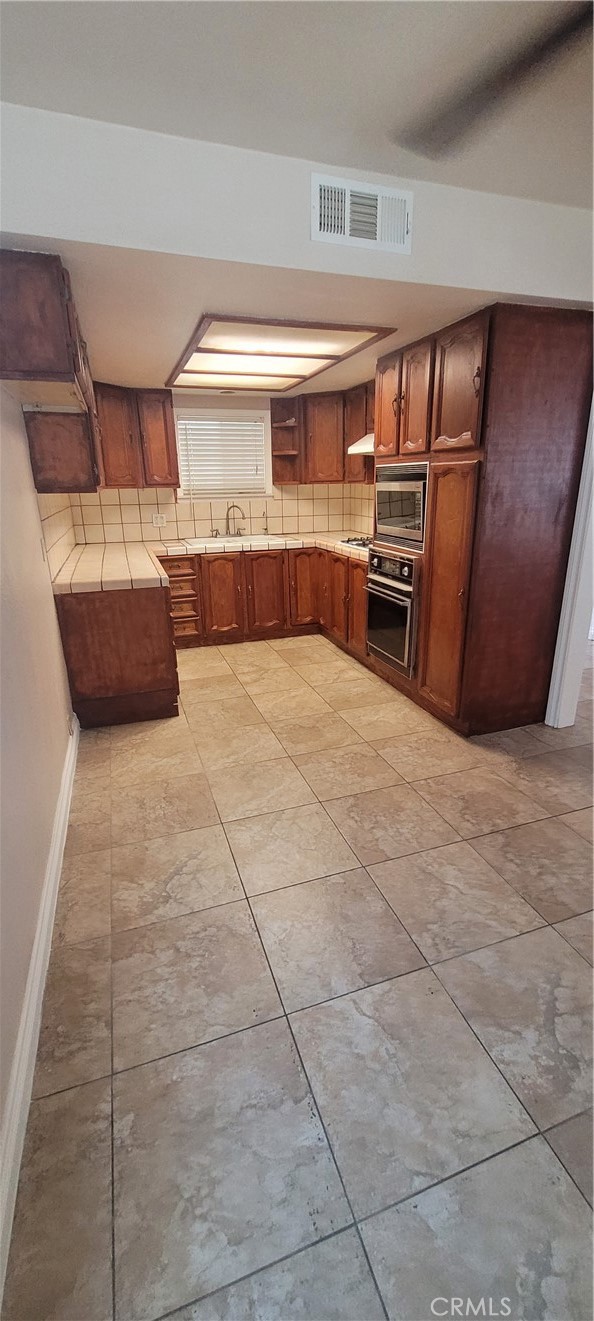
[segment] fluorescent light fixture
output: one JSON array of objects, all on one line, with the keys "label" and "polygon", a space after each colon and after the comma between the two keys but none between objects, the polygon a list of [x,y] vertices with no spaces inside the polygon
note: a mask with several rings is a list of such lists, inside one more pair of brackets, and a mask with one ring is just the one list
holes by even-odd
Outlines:
[{"label": "fluorescent light fixture", "polygon": [[394,333],[394,328],[383,328],[267,321],[211,314],[202,318],[166,384],[183,389],[235,389],[281,393],[295,388],[349,356]]}]

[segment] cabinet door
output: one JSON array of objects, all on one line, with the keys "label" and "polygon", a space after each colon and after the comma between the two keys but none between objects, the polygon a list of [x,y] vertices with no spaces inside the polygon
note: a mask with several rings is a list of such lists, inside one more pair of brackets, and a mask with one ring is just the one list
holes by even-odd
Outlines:
[{"label": "cabinet door", "polygon": [[304,423],[303,418],[303,397],[299,396],[289,399],[270,399],[271,417],[272,480],[274,485],[298,484],[302,479]]},{"label": "cabinet door", "polygon": [[202,597],[203,601],[205,630],[207,636],[224,639],[243,635],[245,627],[243,553],[204,554],[201,559]]},{"label": "cabinet door", "polygon": [[365,455],[350,455],[346,452],[349,445],[360,439],[367,431],[367,385],[362,385],[344,393],[344,432],[345,454],[345,478],[346,482],[360,483],[366,481],[366,470],[369,460]]},{"label": "cabinet door", "polygon": [[92,492],[97,490],[98,472],[88,415],[76,413],[58,413],[25,411],[24,416],[29,445],[35,489],[40,493],[77,492]]},{"label": "cabinet door", "polygon": [[179,487],[179,476],[172,396],[170,390],[148,390],[136,392],[144,470],[144,486]]},{"label": "cabinet door", "polygon": [[105,483],[106,487],[137,488],[144,485],[143,467],[134,391],[120,387],[97,383],[95,389],[98,417],[101,430],[101,446]]},{"label": "cabinet door", "polygon": [[458,714],[463,660],[469,574],[470,570],[479,461],[434,465],[431,470],[429,492],[428,534],[430,549],[429,563],[423,586],[421,654],[419,672],[419,690],[447,714]]},{"label": "cabinet door", "polygon": [[284,629],[286,622],[285,569],[285,552],[281,550],[275,551],[267,550],[262,552],[247,552],[243,554],[245,570],[247,622],[248,633],[260,636]]},{"label": "cabinet door", "polygon": [[400,412],[399,451],[401,455],[426,451],[429,446],[430,416],[432,385],[432,375],[434,348],[433,341],[428,340],[405,351],[402,357],[402,386],[400,400]]},{"label": "cabinet door", "polygon": [[326,626],[331,634],[346,643],[348,634],[348,598],[349,576],[349,561],[346,557],[330,553],[328,557],[328,616]]},{"label": "cabinet door", "polygon": [[401,389],[401,355],[395,356],[378,364],[376,377],[374,415],[375,453],[377,457],[395,455],[398,451],[398,442],[400,411],[399,400]]},{"label": "cabinet door", "polygon": [[69,285],[59,257],[54,255],[5,249],[0,254],[0,377],[6,379],[72,379],[74,368],[67,309]]},{"label": "cabinet door", "polygon": [[479,443],[479,432],[483,393],[484,371],[488,322],[485,316],[472,319],[436,337],[435,379],[432,430],[432,450],[448,450],[477,447]]},{"label": "cabinet door", "polygon": [[330,589],[330,567],[329,563],[330,557],[329,552],[320,548],[315,552],[317,559],[316,575],[317,581],[317,614],[320,625],[324,628],[330,627],[331,612]]},{"label": "cabinet door", "polygon": [[368,567],[367,562],[350,559],[349,564],[348,614],[348,641],[349,649],[358,655],[365,656],[367,652],[367,596],[366,587]]},{"label": "cabinet door", "polygon": [[316,548],[303,548],[288,551],[289,582],[290,626],[297,627],[318,622],[318,574],[319,554]]},{"label": "cabinet door", "polygon": [[344,438],[343,397],[341,394],[305,396],[306,449],[306,462],[305,483],[343,482],[344,478]]}]

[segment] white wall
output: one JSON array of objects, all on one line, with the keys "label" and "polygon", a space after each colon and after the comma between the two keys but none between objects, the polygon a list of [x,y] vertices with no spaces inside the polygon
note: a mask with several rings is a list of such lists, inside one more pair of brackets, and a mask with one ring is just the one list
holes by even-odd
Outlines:
[{"label": "white wall", "polygon": [[42,549],[42,532],[21,409],[3,388],[0,400],[2,424],[1,524],[2,532],[1,579],[1,767],[2,789],[1,824],[1,1002],[2,1018],[0,1048],[1,1096],[4,1108],[30,964],[63,769],[69,741],[70,700],[48,568]]},{"label": "white wall", "polygon": [[310,235],[310,175],[312,168],[339,175],[344,172],[316,163],[159,134],[10,104],[3,108],[3,230],[15,236],[37,236],[291,268],[350,274],[424,284],[495,290],[505,295],[556,300],[588,300],[591,296],[591,215],[589,211],[379,175],[366,175],[376,182],[407,184],[414,192],[413,252],[411,257],[311,242]]}]

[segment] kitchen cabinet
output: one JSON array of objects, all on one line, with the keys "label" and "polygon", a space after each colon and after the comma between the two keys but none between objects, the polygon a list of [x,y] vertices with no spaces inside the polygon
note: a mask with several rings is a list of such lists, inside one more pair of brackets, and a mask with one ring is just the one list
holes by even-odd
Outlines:
[{"label": "kitchen cabinet", "polygon": [[428,515],[429,561],[424,584],[424,618],[419,670],[419,691],[440,710],[451,716],[458,715],[464,644],[479,461],[434,464],[431,472]]},{"label": "kitchen cabinet", "polygon": [[344,410],[342,394],[305,395],[305,464],[304,479],[305,483],[325,483],[342,482],[344,478]]},{"label": "kitchen cabinet", "polygon": [[101,432],[101,444],[105,483],[106,487],[129,488],[140,488],[144,486],[144,472],[134,391],[123,387],[97,383],[95,387],[97,410]]},{"label": "kitchen cabinet", "polygon": [[400,417],[400,404],[402,360],[400,354],[394,354],[379,361],[377,365],[375,395],[375,442],[374,451],[376,457],[395,456],[398,452],[398,444]]},{"label": "kitchen cabinet", "polygon": [[327,575],[328,587],[326,617],[325,626],[331,635],[346,644],[348,635],[349,559],[341,555],[331,552],[327,552]]},{"label": "kitchen cabinet", "polygon": [[431,448],[436,451],[474,448],[478,447],[483,390],[488,320],[483,314],[465,321],[437,335],[435,342],[435,373]]},{"label": "kitchen cabinet", "polygon": [[348,648],[356,655],[364,658],[367,654],[367,612],[368,600],[366,588],[368,569],[368,562],[351,559],[348,562]]},{"label": "kitchen cabinet", "polygon": [[201,600],[199,560],[196,556],[168,556],[160,559],[169,577],[171,598],[171,614],[175,644],[180,648],[193,646],[204,639],[204,624]]},{"label": "kitchen cabinet", "polygon": [[399,455],[407,455],[425,452],[429,447],[434,351],[433,340],[426,340],[404,351],[402,355],[402,370],[400,404],[399,443]]},{"label": "kitchen cabinet", "polygon": [[142,589],[87,592],[58,595],[55,601],[74,710],[84,728],[177,715],[179,687],[170,613],[170,594],[167,588]]},{"label": "kitchen cabinet", "polygon": [[220,641],[229,640],[238,640],[245,632],[246,627],[244,589],[243,552],[230,552],[218,554],[205,554],[200,557],[202,594],[204,609],[204,622],[206,637]]},{"label": "kitchen cabinet", "polygon": [[244,552],[242,557],[244,569],[247,629],[249,636],[275,635],[286,627],[286,618],[285,550],[266,550],[261,552]]},{"label": "kitchen cabinet", "polygon": [[289,600],[289,620],[291,628],[318,623],[318,566],[320,553],[316,547],[288,550]]},{"label": "kitchen cabinet", "polygon": [[304,408],[302,395],[288,399],[270,399],[271,421],[272,480],[274,485],[284,485],[297,484],[302,481],[304,426]]},{"label": "kitchen cabinet", "polygon": [[345,457],[345,481],[354,483],[373,482],[374,470],[373,455],[357,454],[347,454],[348,446],[361,438],[373,429],[373,408],[369,405],[374,396],[374,386],[370,393],[370,385],[366,383],[344,392],[344,435]]},{"label": "kitchen cabinet", "polygon": [[136,390],[98,382],[95,387],[101,434],[101,448],[104,472],[104,484],[108,487],[128,488],[161,487],[179,487],[179,478],[174,416],[171,392],[167,390]]},{"label": "kitchen cabinet", "polygon": [[329,629],[332,615],[332,609],[330,597],[331,582],[330,577],[329,554],[326,550],[319,548],[316,550],[317,606],[317,615],[319,624],[322,628]]},{"label": "kitchen cabinet", "polygon": [[97,490],[99,475],[89,418],[86,414],[25,411],[24,417],[28,440],[35,489],[40,493],[75,492],[93,492]]}]

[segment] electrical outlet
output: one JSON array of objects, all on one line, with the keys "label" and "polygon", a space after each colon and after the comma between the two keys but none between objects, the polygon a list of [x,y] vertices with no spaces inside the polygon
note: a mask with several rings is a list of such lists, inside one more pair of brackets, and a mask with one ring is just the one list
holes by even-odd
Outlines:
[{"label": "electrical outlet", "polygon": [[165,514],[157,513],[152,515],[152,523],[154,527],[166,527],[166,518]]}]

